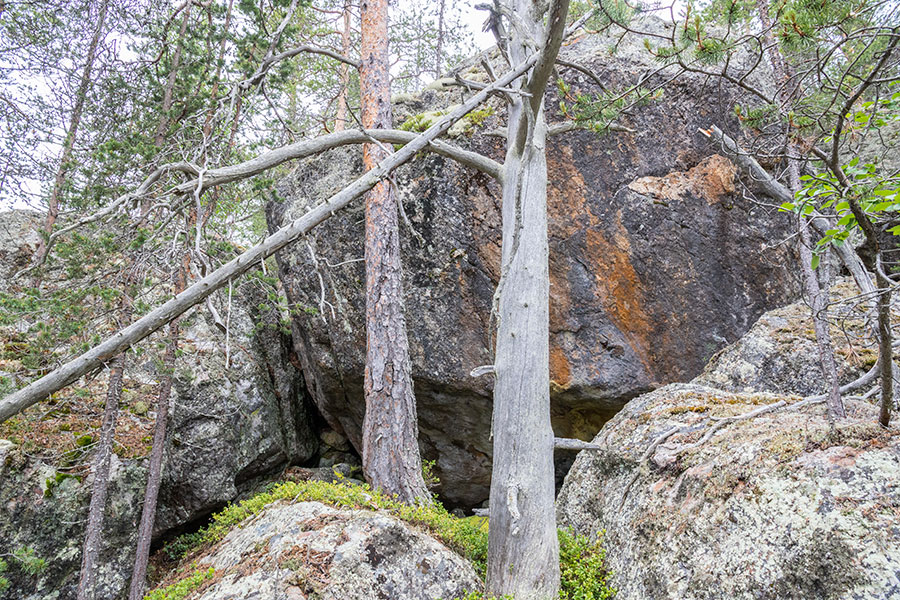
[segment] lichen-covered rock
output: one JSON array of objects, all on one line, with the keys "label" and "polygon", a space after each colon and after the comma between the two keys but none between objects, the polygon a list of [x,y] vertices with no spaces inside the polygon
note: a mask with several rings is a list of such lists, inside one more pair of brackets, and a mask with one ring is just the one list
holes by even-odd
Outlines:
[{"label": "lichen-covered rock", "polygon": [[[10,586],[5,592],[0,591],[0,598],[12,600],[66,600],[74,598],[78,580],[85,523],[90,496],[90,482],[58,470],[55,466],[29,456],[12,443],[0,439],[0,555],[30,548],[46,564],[37,575],[28,574],[15,559],[7,557]],[[146,479],[145,469],[136,461],[121,460],[114,454],[111,462],[109,498],[103,530],[103,544],[98,562],[97,583],[97,598],[119,598],[125,589],[133,564],[137,530]]]},{"label": "lichen-covered rock", "polygon": [[[171,402],[168,438],[155,531],[157,537],[189,525],[281,474],[285,466],[308,463],[321,450],[314,424],[314,406],[310,403],[296,357],[276,315],[262,315],[258,308],[267,294],[252,281],[235,289],[230,307],[226,297],[215,301],[230,329],[228,341],[206,309],[184,319]],[[0,598],[68,600],[74,598],[79,575],[84,529],[92,482],[88,469],[102,413],[106,374],[102,372],[79,384],[79,395],[67,392],[6,422],[0,435],[17,441],[0,440],[0,555],[30,547],[47,565],[37,577],[24,572],[14,559],[8,560],[10,587]],[[156,393],[161,375],[146,342],[129,356],[115,442],[111,482],[97,577],[99,598],[114,600],[125,595],[133,563],[135,539],[146,482],[146,458],[155,411]],[[13,373],[21,370],[15,361],[0,360],[0,395],[14,387]],[[27,220],[18,212],[0,214],[0,231],[26,231]],[[19,255],[2,253],[7,245],[0,234],[0,261]],[[29,261],[33,246],[24,246],[25,264]],[[28,331],[30,323],[26,323],[15,331]]]},{"label": "lichen-covered rock", "polygon": [[[757,391],[804,395],[826,393],[828,384],[821,367],[809,305],[801,301],[764,313],[744,336],[715,355],[694,383],[736,392]],[[831,299],[834,303],[830,309],[829,319],[841,385],[853,381],[877,362],[877,349],[866,330],[864,319],[868,306],[857,299],[858,289],[849,279],[841,279],[831,288]]]},{"label": "lichen-covered rock", "polygon": [[[781,400],[794,403],[800,398],[767,394],[735,394],[693,384],[672,384],[634,399],[606,425],[594,441],[605,449],[580,454],[568,476],[557,501],[559,524],[593,536],[603,532],[619,600],[788,600],[889,600],[900,595],[900,436],[896,429],[884,430],[876,424],[877,408],[869,403],[845,400],[850,417],[831,429],[821,404],[780,411],[729,424],[703,445],[693,447],[715,418],[745,414]],[[644,463],[641,459],[657,438],[676,427],[690,427],[659,444]]]},{"label": "lichen-covered rock", "polygon": [[431,537],[392,516],[364,510],[343,510],[316,502],[275,503],[231,532],[207,554],[195,561],[197,570],[215,569],[215,576],[195,594],[197,600],[247,600],[259,598],[342,600],[428,600],[457,598],[482,587],[477,575],[469,563]]},{"label": "lichen-covered rock", "polygon": [[28,266],[32,256],[40,241],[36,228],[39,222],[39,214],[33,211],[21,210],[11,210],[9,211],[0,211],[0,277],[7,281],[16,272]]},{"label": "lichen-covered rock", "polygon": [[164,531],[206,516],[291,464],[303,464],[318,453],[319,441],[313,426],[314,409],[308,401],[302,377],[289,358],[292,349],[280,331],[253,313],[253,297],[242,297],[231,306],[229,353],[227,366],[225,336],[217,330],[208,314],[198,314],[184,326],[181,347],[185,353],[176,365],[170,434],[161,497],[161,512],[156,525],[158,531]]},{"label": "lichen-covered rock", "polygon": [[[552,136],[548,142],[552,420],[557,435],[590,439],[626,401],[661,384],[695,377],[714,352],[742,335],[763,311],[793,299],[794,280],[783,265],[789,262],[784,245],[772,250],[770,242],[787,234],[785,217],[751,202],[741,192],[735,166],[715,150],[699,130],[715,123],[740,137],[739,125],[730,104],[734,92],[688,74],[668,86],[664,97],[634,109],[620,120],[634,131],[600,135],[586,130]],[[490,458],[491,377],[470,378],[472,368],[491,363],[490,313],[500,260],[500,190],[493,180],[441,157],[425,155],[395,174],[406,215],[421,241],[402,225],[407,318],[423,455],[435,461],[443,498],[451,504],[476,505],[488,496]],[[324,417],[359,448],[363,409],[364,318],[363,209],[359,202],[323,223],[303,242],[279,253],[280,276],[295,310],[293,338],[312,393]],[[286,201],[269,206],[270,227],[278,227],[341,188],[362,169],[358,149],[344,149],[301,164],[278,188]],[[592,69],[610,88],[633,83],[638,75],[657,67],[639,41],[625,43],[614,55],[609,52],[611,37],[584,35],[563,48],[563,57]],[[501,160],[505,143],[484,133],[504,124],[504,104],[495,98],[483,122],[452,141]],[[398,123],[458,101],[459,88],[428,90],[395,106]],[[561,69],[575,92],[595,92],[600,89],[582,73]],[[551,120],[561,120],[556,92],[548,91],[547,104]]]}]

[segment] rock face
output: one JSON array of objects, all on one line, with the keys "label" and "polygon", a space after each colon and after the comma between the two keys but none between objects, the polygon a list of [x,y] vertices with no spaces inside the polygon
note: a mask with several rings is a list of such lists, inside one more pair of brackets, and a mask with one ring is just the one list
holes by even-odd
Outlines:
[{"label": "rock face", "polygon": [[258,598],[345,600],[426,600],[459,598],[481,587],[477,574],[465,560],[433,539],[391,516],[367,511],[337,509],[317,502],[302,502],[290,504],[274,504],[231,533],[208,554],[197,561],[199,570],[215,568],[213,582],[195,595],[198,600],[247,600]]},{"label": "rock face", "polygon": [[[552,137],[548,145],[551,290],[551,374],[554,429],[558,435],[588,439],[628,400],[659,385],[696,376],[714,352],[739,337],[764,310],[784,303],[794,294],[794,281],[786,274],[784,248],[770,250],[766,244],[786,232],[787,221],[744,199],[734,166],[711,147],[699,130],[715,123],[740,136],[727,91],[687,76],[672,84],[661,99],[637,108],[620,120],[635,133],[572,132]],[[491,378],[470,378],[471,369],[491,362],[490,317],[492,296],[498,277],[500,251],[499,188],[493,180],[437,156],[424,156],[396,175],[406,215],[420,239],[403,227],[407,317],[424,457],[436,460],[444,498],[451,503],[474,505],[487,497],[490,459]],[[280,276],[295,310],[294,342],[313,395],[325,418],[359,447],[363,411],[364,309],[363,214],[359,204],[322,224],[308,240],[279,254]],[[302,164],[279,188],[286,202],[269,205],[271,228],[298,216],[360,173],[359,149],[348,149]],[[638,42],[610,56],[608,38],[587,35],[564,49],[565,58],[593,69],[610,88],[628,83],[651,66]],[[493,114],[453,141],[502,161],[503,143],[482,131],[503,125],[503,104],[494,99]],[[398,121],[457,101],[457,91],[430,90],[395,107]],[[598,90],[588,78],[563,70],[575,91]],[[547,99],[551,119],[559,119],[555,91]],[[324,303],[318,274],[324,282]]]},{"label": "rock face", "polygon": [[[809,306],[801,301],[764,313],[744,336],[714,356],[695,383],[733,392],[757,391],[808,396],[827,392],[827,382],[822,373]],[[842,385],[855,379],[874,365],[877,359],[877,350],[867,338],[861,313],[866,307],[851,299],[859,292],[850,279],[840,279],[831,290],[831,301],[852,300],[845,305],[837,304],[831,309],[832,335],[839,372],[839,378]]]},{"label": "rock face", "polygon": [[[78,478],[61,474],[55,467],[43,461],[30,458],[16,446],[5,440],[0,440],[0,544],[3,554],[30,547],[47,565],[38,575],[30,575],[22,570],[16,560],[7,558],[9,570],[5,575],[12,585],[4,592],[0,590],[0,598],[14,600],[61,600],[74,599],[80,569],[84,527],[90,496],[89,483],[79,482]],[[133,563],[133,553],[147,473],[142,465],[134,461],[123,461],[113,454],[110,475],[111,479],[104,531],[104,544],[99,558],[97,578],[97,598],[119,598],[127,588],[128,579]]]},{"label": "rock face", "polygon": [[[185,319],[182,327],[181,355],[176,364],[163,478],[156,524],[157,537],[201,519],[281,473],[290,464],[306,464],[321,452],[313,413],[289,338],[281,330],[277,318],[260,315],[257,307],[265,296],[252,281],[235,290],[229,317],[230,339],[228,345],[206,310]],[[15,434],[18,445],[0,438],[0,555],[30,547],[48,566],[35,577],[24,573],[12,559],[7,574],[12,586],[0,598],[66,600],[74,598],[92,481],[87,465],[92,457],[88,447],[59,454],[46,451],[41,444],[49,435],[59,442],[60,449],[73,448],[84,430],[76,429],[62,415],[59,426],[47,427],[47,418],[54,418],[67,403],[49,407],[42,403],[3,433]],[[133,564],[135,539],[146,482],[146,460],[125,453],[137,439],[150,435],[159,372],[151,359],[139,364],[133,355],[127,369],[104,526],[97,598],[116,599],[125,593]],[[21,219],[5,219],[18,213],[6,213],[0,218],[0,232],[19,226]],[[99,417],[89,413],[75,427],[99,426]],[[0,261],[17,254],[2,254],[7,246],[0,235]],[[101,395],[105,389],[104,382],[90,389]],[[0,361],[0,377],[12,363]],[[218,308],[223,317],[229,314],[225,301]],[[133,398],[144,389],[137,403]]]},{"label": "rock face", "polygon": [[[206,516],[291,464],[304,464],[318,453],[319,442],[314,427],[314,409],[308,402],[302,376],[291,361],[289,344],[281,333],[251,313],[253,297],[248,295],[232,306],[229,365],[225,366],[224,335],[215,329],[209,316],[196,316],[184,330],[184,359],[177,364],[171,433],[161,494],[163,510],[157,520],[157,530],[164,531]],[[254,333],[255,322],[263,327]]]},{"label": "rock face", "polygon": [[32,256],[39,243],[39,237],[35,229],[39,222],[40,218],[38,214],[32,211],[18,210],[0,211],[0,275],[5,279],[9,278],[16,272],[28,266]]},{"label": "rock face", "polygon": [[[603,429],[594,441],[605,449],[580,453],[556,501],[559,523],[587,536],[603,533],[620,600],[795,599],[886,600],[900,596],[900,483],[900,433],[878,427],[876,405],[844,398],[849,417],[831,430],[822,404],[787,409],[728,424],[701,446],[696,445],[717,417],[744,415],[781,400],[797,402],[799,395],[760,393],[778,386],[795,393],[814,393],[822,389],[811,334],[806,334],[808,309],[800,303],[765,314],[745,337],[716,357],[696,383],[669,385],[630,401]],[[865,369],[853,355],[842,353],[842,373],[849,378]],[[707,387],[697,382],[715,382],[740,393]],[[656,446],[645,460],[645,454],[663,434],[677,430]]]}]

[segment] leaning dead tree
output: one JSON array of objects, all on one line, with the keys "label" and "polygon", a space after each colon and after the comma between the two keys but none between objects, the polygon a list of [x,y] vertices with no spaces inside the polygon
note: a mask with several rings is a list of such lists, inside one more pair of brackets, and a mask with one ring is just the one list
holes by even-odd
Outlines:
[{"label": "leaning dead tree", "polygon": [[[482,103],[495,91],[507,86],[527,72],[537,61],[539,56],[536,52],[527,60],[472,96],[419,135],[401,131],[345,131],[300,142],[263,154],[240,164],[205,171],[204,176],[173,187],[169,192],[183,203],[189,202],[196,191],[202,192],[224,184],[249,178],[290,160],[311,156],[342,145],[361,143],[375,139],[389,143],[405,144],[402,148],[331,197],[269,236],[263,241],[191,285],[186,290],[91,349],[0,401],[0,422],[45,399],[55,392],[105,364],[121,351],[139,342],[205,299],[233,279],[256,267],[262,260],[290,244],[373,187],[394,169],[408,161],[421,151],[434,151],[496,176],[502,177],[502,167],[484,156],[437,141],[453,124]],[[132,193],[122,196],[101,212],[106,214],[141,197]],[[161,167],[147,179],[152,182],[158,180],[162,171],[174,169],[191,172],[191,165],[180,164]],[[84,224],[100,218],[95,215],[79,221]],[[144,194],[149,186],[140,186]]]}]

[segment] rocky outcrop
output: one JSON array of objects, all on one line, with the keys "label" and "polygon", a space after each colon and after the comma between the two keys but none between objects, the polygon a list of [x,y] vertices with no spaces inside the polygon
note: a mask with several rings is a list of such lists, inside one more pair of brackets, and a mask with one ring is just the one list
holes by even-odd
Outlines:
[{"label": "rocky outcrop", "polygon": [[0,211],[0,275],[6,281],[19,270],[29,266],[33,254],[39,243],[40,239],[36,229],[39,225],[40,217],[37,212],[21,210]]},{"label": "rocky outcrop", "polygon": [[213,579],[194,594],[198,600],[247,600],[258,598],[270,598],[340,600],[424,600],[461,598],[482,587],[477,575],[468,562],[432,538],[392,516],[363,510],[342,510],[316,502],[276,503],[232,531],[206,555],[196,561],[197,570],[214,569]]},{"label": "rocky outcrop", "polygon": [[[715,357],[703,375],[690,384],[672,384],[634,399],[606,425],[594,441],[603,449],[579,454],[557,499],[558,523],[586,535],[603,535],[620,600],[705,600],[713,598],[855,600],[886,600],[900,595],[900,484],[900,433],[878,426],[876,405],[844,397],[849,416],[832,428],[820,403],[766,413],[765,407],[783,401],[790,405],[823,388],[807,306],[799,303],[766,313],[746,336]],[[851,379],[868,367],[871,351],[857,346],[852,352],[838,344],[842,376]],[[727,424],[708,440],[700,443],[717,419],[749,414],[756,410],[763,414]],[[845,323],[849,333],[863,326],[858,317]],[[835,296],[849,295],[849,285],[841,283]],[[706,386],[715,383],[732,391]],[[779,386],[788,392],[771,393]]]},{"label": "rocky outcrop", "polygon": [[[279,475],[289,465],[308,464],[324,452],[333,463],[352,460],[345,441],[332,433],[319,440],[315,414],[278,312],[262,313],[268,291],[255,278],[235,289],[230,307],[225,297],[217,302],[219,312],[231,330],[227,340],[206,309],[184,319],[170,412],[169,431],[155,532],[157,537],[181,530]],[[79,575],[84,526],[92,483],[89,467],[105,394],[105,373],[100,373],[57,395],[52,402],[41,404],[2,425],[0,440],[0,555],[30,547],[47,565],[37,576],[25,573],[14,559],[8,560],[10,586],[0,597],[27,600],[73,598]],[[157,384],[162,376],[151,343],[147,342],[129,356],[111,472],[111,486],[104,524],[98,580],[98,598],[117,599],[127,590],[146,479],[146,459],[152,432]],[[33,249],[26,234],[31,220],[16,212],[0,214],[0,258],[26,267]],[[13,374],[26,372],[13,353],[20,346],[8,341],[26,339],[42,315],[32,315],[0,331],[0,395],[14,387]],[[21,245],[3,236],[5,230],[21,236]]]},{"label": "rocky outcrop", "polygon": [[[740,392],[756,391],[807,396],[826,392],[828,384],[822,373],[809,305],[798,302],[764,313],[744,336],[715,355],[695,382],[727,391]],[[832,304],[828,314],[841,385],[853,381],[876,363],[878,355],[864,322],[865,304],[859,301],[857,287],[848,279],[839,279],[830,291]]]},{"label": "rocky outcrop", "polygon": [[[715,123],[740,136],[728,90],[688,76],[671,84],[662,98],[636,108],[620,119],[633,133],[572,132],[552,137],[548,145],[551,289],[551,363],[553,423],[557,435],[590,439],[626,401],[659,385],[695,377],[712,354],[744,333],[763,311],[791,299],[796,286],[783,265],[789,262],[784,247],[770,248],[770,242],[785,233],[788,224],[782,216],[747,201],[734,166],[711,147],[699,130]],[[491,378],[470,378],[472,368],[491,363],[490,314],[500,255],[499,188],[491,179],[437,156],[423,156],[396,175],[406,215],[415,232],[402,228],[407,316],[424,457],[436,460],[442,497],[452,504],[473,505],[487,498],[490,457]],[[319,226],[307,240],[279,254],[280,277],[295,308],[293,340],[315,399],[324,416],[359,448],[363,411],[364,310],[363,215],[359,203]],[[284,202],[269,205],[270,227],[277,227],[342,187],[361,167],[357,148],[301,164],[279,187]],[[593,69],[608,87],[630,83],[651,64],[640,43],[626,44],[611,56],[608,37],[584,36],[564,49],[565,58]],[[502,161],[503,142],[484,133],[503,124],[503,104],[497,99],[454,141]],[[456,102],[459,90],[431,89],[394,107],[399,121]],[[597,92],[596,84],[582,74],[561,69],[575,92]],[[559,119],[555,91],[546,99],[553,119]]]},{"label": "rocky outcrop", "polygon": [[176,366],[171,432],[161,493],[162,506],[166,508],[157,520],[157,530],[164,531],[204,517],[292,464],[304,464],[319,453],[319,441],[314,425],[314,409],[308,402],[302,376],[290,360],[292,350],[279,328],[280,324],[254,313],[256,297],[247,294],[232,306],[227,367],[224,334],[216,330],[209,315],[199,313],[184,327],[182,348],[186,353]]}]

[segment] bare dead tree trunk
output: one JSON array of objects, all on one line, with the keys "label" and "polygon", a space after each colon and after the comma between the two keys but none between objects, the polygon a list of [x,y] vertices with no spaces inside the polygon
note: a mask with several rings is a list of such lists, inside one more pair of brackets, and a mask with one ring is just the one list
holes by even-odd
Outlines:
[{"label": "bare dead tree trunk", "polygon": [[[820,357],[820,366],[828,384],[828,397],[826,401],[828,417],[831,421],[845,418],[846,414],[840,394],[840,386],[829,327],[824,315],[828,302],[828,290],[823,290],[812,266],[812,240],[807,225],[802,214],[799,218],[798,230],[800,237],[799,248],[804,284],[809,300],[816,339]],[[791,67],[781,52],[772,32],[772,24],[769,13],[769,0],[756,0],[756,8],[763,27],[762,36],[767,46],[769,58],[776,81],[779,115],[786,127],[785,140],[787,145],[789,184],[792,196],[798,191],[800,186],[798,156],[795,145],[791,139],[788,114],[789,108],[795,97],[796,87],[792,76]]]},{"label": "bare dead tree trunk", "polygon": [[48,211],[43,229],[44,235],[41,239],[34,256],[34,264],[38,265],[42,263],[50,249],[48,240],[59,214],[59,201],[66,178],[83,111],[91,81],[91,75],[96,57],[98,45],[103,34],[109,1],[105,0],[101,5],[96,27],[89,46],[85,64],[75,96],[75,103],[67,132],[50,196],[48,200]]},{"label": "bare dead tree trunk", "polygon": [[[148,476],[139,528],[135,560],[129,592],[129,600],[143,600],[145,583],[160,486],[165,447],[169,404],[174,375],[174,371],[180,332],[179,327],[179,317],[169,322],[169,339],[167,343],[163,361],[163,377],[159,388],[152,446],[148,469]],[[174,291],[176,296],[186,289],[187,264],[184,264],[175,277]]]},{"label": "bare dead tree trunk", "polygon": [[[396,201],[389,182],[382,181],[366,194],[366,238],[365,242],[367,354],[365,372],[365,391],[366,407],[362,437],[362,457],[365,475],[371,484],[407,503],[429,500],[429,495],[423,478],[418,439],[417,415],[412,383],[403,294],[398,215]],[[390,82],[388,45],[388,0],[364,0],[361,4],[361,59],[360,78],[362,121],[365,128],[391,126]],[[384,146],[366,143],[363,148],[365,169],[371,169],[387,156]]]},{"label": "bare dead tree trunk", "polygon": [[486,592],[498,597],[508,595],[527,600],[556,598],[559,587],[559,555],[554,506],[553,433],[550,420],[549,375],[549,257],[546,205],[547,183],[546,146],[547,127],[543,105],[544,91],[564,34],[568,0],[553,1],[544,32],[542,3],[531,0],[510,0],[504,5],[519,21],[509,26],[510,36],[506,45],[512,65],[522,64],[532,46],[541,48],[541,56],[526,82],[514,85],[527,95],[515,94],[510,105],[502,209],[502,270],[497,292],[499,296],[498,327],[494,367],[493,460],[490,500],[490,526]]},{"label": "bare dead tree trunk", "polygon": [[[340,74],[341,88],[337,100],[337,106],[334,131],[342,131],[345,129],[348,119],[348,90],[350,78],[349,65],[341,61],[340,68]],[[345,2],[342,15],[343,23],[343,28],[341,32],[341,54],[348,57],[350,53],[351,18],[351,14],[349,2]]]},{"label": "bare dead tree trunk", "polygon": [[[111,360],[107,394],[100,436],[91,469],[93,482],[82,554],[82,562],[76,600],[94,600],[95,594],[97,560],[102,542],[103,520],[109,490],[109,472],[119,404],[122,392],[125,361],[125,353],[120,353]],[[132,312],[130,290],[126,290],[123,300],[124,305],[122,320],[128,323]]]}]

